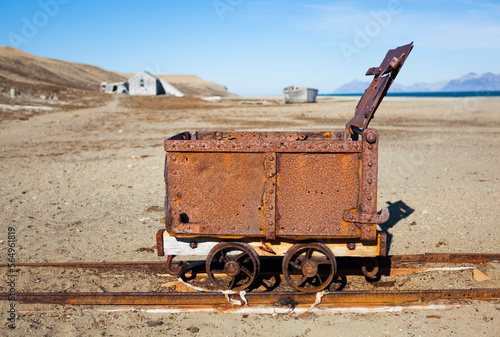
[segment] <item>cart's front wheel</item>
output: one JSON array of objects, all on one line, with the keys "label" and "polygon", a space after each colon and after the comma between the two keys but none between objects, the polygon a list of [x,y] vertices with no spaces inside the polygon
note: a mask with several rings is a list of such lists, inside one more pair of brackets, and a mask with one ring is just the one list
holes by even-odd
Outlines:
[{"label": "cart's front wheel", "polygon": [[308,243],[304,244],[296,244],[288,250],[284,257],[282,267],[284,276],[288,284],[297,290],[304,292],[315,292],[323,290],[331,283],[336,272],[336,261],[334,256],[330,249],[323,244],[319,243]]},{"label": "cart's front wheel", "polygon": [[235,242],[221,242],[212,248],[207,257],[206,264],[206,269],[209,279],[219,288],[223,290],[228,290],[239,291],[250,287],[257,277],[260,269],[260,263],[259,256],[252,247],[245,243]]}]

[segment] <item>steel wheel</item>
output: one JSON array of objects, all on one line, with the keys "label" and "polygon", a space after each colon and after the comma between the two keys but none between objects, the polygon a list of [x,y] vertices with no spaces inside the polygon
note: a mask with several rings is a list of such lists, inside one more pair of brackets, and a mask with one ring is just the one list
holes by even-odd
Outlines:
[{"label": "steel wheel", "polygon": [[228,290],[239,291],[248,288],[256,279],[260,269],[260,263],[259,256],[252,247],[245,243],[229,242],[221,242],[212,248],[207,257],[206,264],[206,269],[209,279],[219,288],[223,290]]},{"label": "steel wheel", "polygon": [[331,283],[336,272],[336,261],[334,256],[330,249],[323,244],[319,243],[308,243],[304,244],[296,244],[288,250],[284,257],[282,267],[284,277],[288,284],[297,290],[304,292],[315,292],[323,290]]}]

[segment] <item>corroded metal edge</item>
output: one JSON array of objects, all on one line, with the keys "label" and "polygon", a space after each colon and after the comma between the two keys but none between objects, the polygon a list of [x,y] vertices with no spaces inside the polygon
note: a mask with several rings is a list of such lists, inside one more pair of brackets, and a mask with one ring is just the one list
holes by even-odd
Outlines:
[{"label": "corroded metal edge", "polygon": [[350,140],[346,141],[340,140],[331,141],[327,140],[315,141],[257,141],[235,140],[178,140],[166,139],[164,145],[165,151],[170,152],[263,152],[295,152],[299,153],[306,152],[329,153],[358,153],[362,151],[360,142]]},{"label": "corroded metal edge", "polygon": [[276,153],[271,153],[266,156],[264,164],[265,168],[264,194],[263,201],[263,206],[265,210],[265,231],[267,240],[272,240],[276,239],[276,201],[277,167],[276,160],[277,162],[277,157]]}]

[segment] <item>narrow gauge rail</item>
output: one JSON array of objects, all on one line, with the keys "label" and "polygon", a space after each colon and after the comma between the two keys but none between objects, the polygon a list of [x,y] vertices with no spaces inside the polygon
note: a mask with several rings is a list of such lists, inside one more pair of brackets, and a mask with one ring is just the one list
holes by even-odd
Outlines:
[{"label": "narrow gauge rail", "polygon": [[[78,293],[55,293],[16,293],[16,300],[20,303],[29,304],[97,305],[122,305],[143,306],[162,305],[179,306],[186,305],[190,306],[227,305],[229,300],[221,293],[160,293],[156,292]],[[322,305],[367,305],[371,304],[388,305],[397,305],[438,301],[500,300],[500,289],[455,289],[453,290],[428,290],[406,291],[349,291],[324,293],[320,300]],[[317,303],[318,295],[314,294],[301,292],[263,292],[259,293],[245,293],[245,300],[248,305],[260,305],[291,306]],[[0,300],[7,300],[9,294],[0,292]],[[238,294],[233,294],[233,300],[242,300]]]},{"label": "narrow gauge rail", "polygon": [[[378,257],[379,263],[381,270],[409,263],[449,263],[453,264],[464,263],[477,264],[493,262],[500,262],[500,254],[463,253],[427,253],[423,254],[403,255],[395,255],[384,257]],[[146,270],[165,271],[166,261],[144,261],[142,262],[65,262],[43,263],[17,263],[15,267],[26,267],[41,268],[45,267],[62,268],[77,268],[100,269]],[[0,264],[0,268],[8,267],[8,264]]]},{"label": "narrow gauge rail", "polygon": [[[75,293],[52,292],[48,293],[16,293],[16,300],[20,303],[94,305],[166,305],[179,306],[186,305],[193,306],[200,305],[209,306],[228,305],[228,300],[223,294],[215,292],[202,293],[170,292],[161,293],[157,292]],[[397,291],[356,291],[324,292],[320,304],[329,305],[364,305],[373,304],[398,305],[418,302],[422,303],[434,301],[493,300],[500,300],[500,289],[485,289],[478,288],[472,289]],[[477,264],[493,262],[500,262],[500,254],[470,254],[448,253],[432,253],[430,254],[404,255],[397,255],[385,257],[380,257],[380,274],[390,274],[390,269],[402,265],[416,263],[420,264],[433,263],[454,263]],[[31,263],[17,264],[16,267],[30,267],[79,268],[134,270],[164,271],[166,262],[67,262],[65,263]],[[317,302],[317,294],[300,292],[257,292],[244,294],[248,305],[285,305],[311,304]],[[10,294],[6,293],[0,293],[0,300],[7,300]],[[233,300],[242,300],[238,294],[231,294]],[[0,264],[0,267],[7,267],[7,264]]]}]

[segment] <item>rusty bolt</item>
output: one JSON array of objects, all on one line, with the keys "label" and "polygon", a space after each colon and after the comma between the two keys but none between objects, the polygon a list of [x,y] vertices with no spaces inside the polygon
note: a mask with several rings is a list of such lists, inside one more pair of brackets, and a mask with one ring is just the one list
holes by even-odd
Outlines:
[{"label": "rusty bolt", "polygon": [[269,194],[273,194],[273,190],[271,189],[269,189],[268,192]]},{"label": "rusty bolt", "polygon": [[175,148],[177,146],[174,144],[172,144],[172,147]]},{"label": "rusty bolt", "polygon": [[177,160],[176,157],[173,157],[172,160],[175,161]]},{"label": "rusty bolt", "polygon": [[373,145],[370,144],[368,147],[369,150],[372,150],[373,149]]},{"label": "rusty bolt", "polygon": [[366,139],[368,143],[373,143],[376,141],[376,137],[377,138],[375,133],[374,132],[370,132],[366,135]]},{"label": "rusty bolt", "polygon": [[390,66],[395,69],[396,68],[399,66],[400,62],[399,58],[393,57],[389,63]]},{"label": "rusty bolt", "polygon": [[272,204],[271,206],[270,204],[268,207],[269,210],[272,210],[273,208]]},{"label": "rusty bolt", "polygon": [[269,158],[269,162],[270,160],[271,162],[274,161],[274,157],[272,156],[270,156]]},{"label": "rusty bolt", "polygon": [[354,250],[356,248],[356,244],[354,242],[351,242],[347,243],[347,248],[350,250]]},{"label": "rusty bolt", "polygon": [[372,184],[372,179],[369,179],[367,180],[368,184]]},{"label": "rusty bolt", "polygon": [[372,167],[373,165],[372,161],[371,163],[370,161],[368,164],[369,167]]},{"label": "rusty bolt", "polygon": [[370,196],[367,197],[368,200],[372,200],[372,197]]},{"label": "rusty bolt", "polygon": [[197,246],[197,242],[193,241],[191,241],[189,245],[190,247],[190,248],[194,249],[197,248],[198,244]]}]

